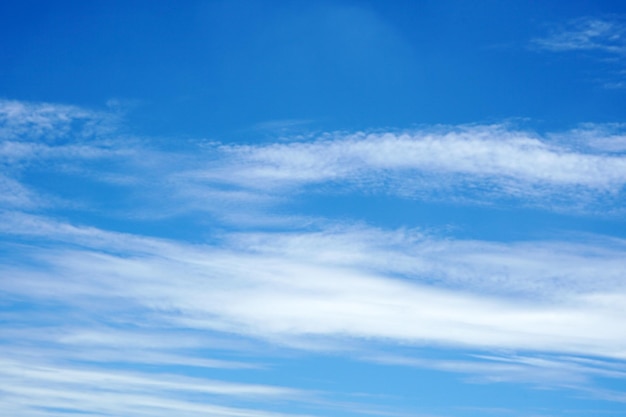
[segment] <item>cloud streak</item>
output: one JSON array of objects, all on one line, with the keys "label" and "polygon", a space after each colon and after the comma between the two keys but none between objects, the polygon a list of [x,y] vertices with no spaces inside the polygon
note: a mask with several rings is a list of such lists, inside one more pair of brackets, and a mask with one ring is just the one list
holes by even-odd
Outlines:
[{"label": "cloud streak", "polygon": [[[387,365],[411,366],[461,374],[478,383],[526,383],[535,386],[571,389],[614,401],[624,401],[618,392],[594,388],[597,379],[620,379],[626,371],[626,336],[623,325],[626,290],[624,280],[626,243],[615,239],[581,243],[558,241],[494,242],[450,239],[410,230],[384,230],[366,227],[331,226],[314,231],[228,233],[213,244],[192,244],[76,226],[37,216],[6,213],[2,234],[13,237],[16,247],[6,246],[0,274],[0,289],[8,302],[37,306],[24,315],[12,317],[4,336],[14,340],[0,349],[0,356],[14,364],[0,376],[16,390],[13,395],[37,399],[36,404],[57,404],[70,400],[79,408],[98,410],[102,384],[125,379],[104,397],[129,408],[103,408],[102,413],[141,415],[154,403],[153,415],[181,412],[251,413],[189,402],[188,395],[214,387],[216,395],[247,395],[246,402],[259,399],[246,385],[189,380],[182,376],[134,375],[137,371],[101,369],[102,364],[179,366],[201,369],[264,369],[259,363],[207,356],[210,351],[255,352],[254,342],[300,350],[346,352],[360,360]],[[22,373],[18,383],[10,370],[22,368],[44,373],[50,366],[60,368],[50,374],[69,375],[76,371],[94,384],[80,399],[66,396],[77,390],[68,382],[52,386],[32,373]],[[395,356],[387,352],[436,346],[449,352],[470,350],[477,355],[451,360]],[[333,401],[302,397],[296,390],[259,386],[261,394],[311,404],[321,401],[332,409]],[[41,358],[56,358],[54,363],[36,363]],[[162,391],[173,402],[161,403]],[[15,408],[30,417],[35,411]],[[99,328],[88,327],[93,321],[101,324]],[[168,380],[164,386],[151,380]]]},{"label": "cloud streak", "polygon": [[221,404],[220,400],[207,401],[207,396],[243,397],[249,399],[264,397],[290,397],[303,395],[293,390],[270,386],[237,384],[203,379],[159,374],[122,372],[113,370],[73,369],[67,366],[55,366],[2,361],[0,380],[4,383],[0,390],[5,396],[1,410],[14,415],[33,416],[46,415],[91,415],[96,412],[101,415],[152,416],[170,415],[195,416],[206,415],[248,417],[276,417],[297,415],[250,408],[233,407]]},{"label": "cloud streak", "polygon": [[[626,159],[621,126],[586,125],[570,131],[541,134],[500,125],[447,126],[392,132],[334,132],[321,134],[305,142],[279,142],[256,145],[231,145],[215,143],[190,142],[187,149],[165,150],[116,133],[110,120],[117,116],[85,111],[71,107],[3,102],[4,128],[0,145],[0,162],[4,164],[1,186],[17,197],[4,200],[5,205],[22,208],[63,204],[50,196],[37,200],[36,194],[45,195],[45,191],[21,180],[24,172],[46,173],[91,181],[96,186],[113,186],[124,196],[141,194],[141,201],[152,202],[156,196],[167,194],[173,204],[158,204],[163,212],[155,213],[155,204],[145,204],[138,209],[153,216],[174,215],[190,211],[210,211],[224,218],[231,216],[240,220],[251,213],[236,213],[242,205],[262,208],[252,215],[263,218],[263,208],[283,203],[302,193],[350,193],[395,195],[403,198],[448,201],[463,204],[496,204],[503,200],[557,211],[570,210],[581,212],[620,211],[626,184]],[[103,129],[89,127],[92,119],[95,126],[106,125]],[[75,204],[82,196],[73,194]]]},{"label": "cloud streak", "polygon": [[624,80],[624,58],[626,58],[626,22],[622,16],[607,16],[605,17],[585,17],[571,20],[561,25],[555,26],[547,36],[536,38],[531,41],[531,49],[562,54],[568,53],[578,57],[595,58],[605,64],[613,65],[613,69],[601,75],[595,81],[600,82],[603,88],[614,90],[626,87]]},{"label": "cloud streak", "polygon": [[74,142],[78,139],[87,139],[105,135],[116,130],[118,118],[113,112],[99,112],[75,106],[51,103],[29,102],[2,99],[0,103],[0,138],[4,140],[28,140],[57,142],[70,140]]},{"label": "cloud streak", "polygon": [[601,52],[622,57],[626,54],[626,29],[622,21],[588,17],[572,20],[545,38],[539,38],[534,40],[534,45],[542,49],[557,52],[580,51],[594,51]]},{"label": "cloud streak", "polygon": [[346,190],[389,193],[409,197],[470,200],[511,198],[533,204],[551,206],[564,204],[586,206],[592,205],[593,199],[613,200],[621,198],[626,180],[626,157],[620,153],[568,147],[564,142],[557,143],[530,132],[512,130],[500,125],[488,126],[444,127],[436,131],[422,130],[401,133],[361,133],[347,134],[337,133],[325,135],[312,142],[280,143],[267,145],[223,146],[218,150],[224,155],[217,167],[199,169],[182,174],[183,181],[210,184],[218,183],[260,190],[308,189],[325,184]]},{"label": "cloud streak", "polygon": [[[541,134],[504,125],[438,126],[403,131],[335,132],[256,145],[192,142],[173,150],[126,137],[115,130],[116,117],[73,107],[0,101],[0,192],[0,233],[3,243],[0,266],[1,319],[7,323],[0,348],[0,386],[13,399],[1,409],[8,414],[29,416],[98,412],[105,415],[152,416],[170,415],[279,416],[288,404],[299,416],[315,406],[337,406],[323,394],[298,388],[204,377],[206,372],[263,372],[266,357],[253,353],[260,346],[303,352],[349,353],[364,361],[420,367],[468,375],[479,381],[512,381],[585,390],[599,378],[622,378],[626,352],[623,318],[626,314],[626,241],[598,236],[568,235],[566,239],[503,242],[459,238],[412,228],[391,229],[331,219],[304,217],[286,208],[301,196],[338,194],[385,195],[411,199],[435,199],[462,204],[495,204],[505,201],[557,210],[620,211],[626,183],[626,158],[621,125],[584,125],[571,131]],[[186,215],[203,234],[197,242],[154,237],[165,233],[138,223],[111,231],[107,224],[61,220],[78,212],[131,220]],[[436,347],[446,352],[474,352],[456,361],[423,361],[416,357],[386,356],[381,352]],[[150,368],[157,365],[174,371],[155,372]],[[54,178],[42,186],[36,176]]]},{"label": "cloud streak", "polygon": [[[624,268],[624,242],[617,241],[601,246],[555,242],[497,243],[435,239],[367,229],[293,233],[243,234],[221,247],[187,245],[99,232],[95,229],[90,232],[98,246],[22,249],[30,263],[41,267],[2,268],[3,275],[14,277],[2,287],[7,293],[58,301],[80,309],[100,307],[105,311],[155,311],[164,320],[195,328],[204,328],[285,342],[310,337],[369,338],[421,345],[436,344],[483,349],[513,349],[590,354],[626,360],[626,338],[622,324],[626,294],[622,277]],[[83,241],[84,232],[79,229],[63,238],[75,243]],[[125,255],[118,255],[120,241]]]}]

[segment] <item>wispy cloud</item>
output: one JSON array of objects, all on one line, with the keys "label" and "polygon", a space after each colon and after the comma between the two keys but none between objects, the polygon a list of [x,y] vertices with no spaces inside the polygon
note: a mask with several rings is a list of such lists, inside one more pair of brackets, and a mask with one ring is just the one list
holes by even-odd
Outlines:
[{"label": "wispy cloud", "polygon": [[70,140],[75,143],[78,138],[88,139],[108,133],[116,129],[118,117],[115,113],[108,111],[94,111],[75,106],[49,103],[34,103],[11,100],[0,100],[0,138],[4,140],[25,140],[29,139],[55,141]]},{"label": "wispy cloud", "polygon": [[[303,140],[245,145],[194,142],[173,151],[123,136],[109,123],[109,116],[72,107],[2,101],[3,129],[0,138],[0,234],[4,243],[0,256],[0,285],[3,327],[1,386],[13,399],[1,409],[8,414],[30,416],[96,412],[106,415],[151,416],[172,415],[276,416],[286,403],[300,416],[311,403],[331,407],[336,399],[297,388],[204,377],[206,370],[263,372],[265,358],[254,353],[260,345],[304,351],[376,352],[363,360],[461,373],[480,381],[514,381],[590,390],[595,379],[621,377],[626,348],[623,320],[626,303],[626,242],[620,239],[569,235],[564,239],[506,242],[466,239],[414,229],[388,229],[325,218],[315,219],[275,209],[305,193],[380,193],[405,198],[441,199],[459,204],[496,204],[504,200],[551,209],[573,208],[591,211],[602,201],[604,210],[621,210],[626,182],[626,159],[622,125],[583,125],[571,131],[541,134],[504,125],[427,127],[404,131],[324,133]],[[192,220],[194,225],[207,225],[206,212],[217,215],[201,244],[157,237],[160,231],[122,233],[46,214],[51,201],[81,201],[73,210],[101,210],[102,216],[133,218],[203,212]],[[455,351],[470,349],[478,354],[454,361],[430,361],[380,355],[382,350],[436,346]],[[28,178],[33,175],[61,177],[68,187],[43,186]],[[151,369],[156,363],[167,369],[158,374]]]},{"label": "wispy cloud", "polygon": [[[14,398],[29,398],[30,407],[14,408],[25,416],[37,415],[31,408],[71,401],[75,410],[88,409],[113,414],[144,415],[143,405],[155,404],[154,415],[193,410],[232,413],[192,399],[202,391],[215,396],[241,396],[249,403],[266,397],[333,408],[336,402],[290,388],[252,386],[185,377],[179,370],[168,376],[141,372],[146,365],[224,370],[261,369],[265,367],[254,354],[258,342],[300,350],[349,352],[352,358],[389,365],[412,366],[466,375],[472,383],[525,383],[541,387],[572,389],[596,397],[623,402],[617,392],[596,388],[597,379],[621,379],[625,373],[626,348],[623,322],[626,291],[623,280],[625,241],[596,239],[595,243],[549,242],[522,242],[504,243],[453,239],[428,235],[415,231],[336,226],[316,231],[226,234],[215,245],[182,243],[65,224],[47,218],[5,213],[2,233],[14,237],[15,246],[6,245],[2,260],[0,288],[6,302],[25,306],[22,315],[7,317],[0,357],[12,362],[0,375],[11,387]],[[432,359],[383,353],[435,345],[450,351],[470,349],[477,354],[455,359]],[[82,378],[87,381],[80,391],[74,387]],[[67,378],[66,382],[52,384],[50,378]],[[11,369],[33,370],[17,375]],[[225,357],[223,351],[240,354]]]},{"label": "wispy cloud", "polygon": [[622,89],[626,87],[624,80],[624,69],[626,54],[626,20],[621,16],[609,16],[607,17],[585,17],[571,20],[561,25],[555,25],[547,36],[535,38],[531,42],[531,47],[536,50],[558,53],[575,53],[579,56],[583,56],[587,58],[594,58],[609,65],[599,69],[594,81],[604,88],[610,90]]},{"label": "wispy cloud", "polygon": [[[166,151],[108,130],[83,141],[85,129],[74,126],[76,119],[108,120],[108,116],[90,113],[79,109],[9,102],[5,104],[5,133],[0,144],[0,161],[3,165],[4,186],[16,190],[12,205],[35,206],[37,192],[42,198],[46,190],[39,190],[19,179],[24,171],[33,169],[42,174],[63,175],[117,187],[123,195],[141,195],[144,203],[159,198],[159,205],[145,204],[138,208],[144,216],[161,216],[201,210],[240,220],[250,214],[262,219],[264,207],[287,201],[302,192],[329,190],[340,192],[376,193],[412,198],[454,201],[458,203],[489,204],[503,200],[555,210],[597,211],[601,204],[603,211],[619,211],[626,183],[626,157],[623,151],[623,126],[584,125],[571,131],[541,134],[504,125],[443,126],[393,132],[333,132],[319,134],[305,141],[283,141],[253,145],[231,145],[215,143],[189,143],[189,148]],[[49,142],[47,138],[61,135],[78,136],[78,140]],[[82,196],[71,194],[75,205]],[[251,206],[260,208],[254,213],[249,213]],[[168,195],[169,204],[158,196]],[[248,207],[248,213],[241,213],[241,206]]]},{"label": "wispy cloud", "polygon": [[606,19],[586,17],[569,21],[568,23],[557,28],[548,36],[542,38],[538,38],[533,41],[534,45],[543,49],[557,52],[578,51],[594,51],[601,52],[622,57],[626,55],[626,27],[622,20],[612,19]]},{"label": "wispy cloud", "polygon": [[[472,346],[483,349],[498,348],[590,354],[626,359],[622,322],[626,293],[621,277],[624,268],[624,242],[614,241],[601,246],[560,242],[534,242],[507,244],[429,238],[367,229],[324,231],[317,233],[242,234],[218,247],[181,245],[176,243],[91,231],[88,242],[79,228],[61,240],[86,245],[83,249],[34,247],[20,250],[33,266],[3,267],[2,274],[14,278],[3,284],[3,290],[16,295],[53,300],[80,308],[140,312],[152,311],[181,325],[225,331],[287,343],[309,336],[375,338],[415,344],[434,343],[452,346]],[[124,257],[115,254],[123,248]]]},{"label": "wispy cloud", "polygon": [[444,129],[440,132],[374,133],[358,133],[321,138],[313,143],[277,144],[266,146],[224,147],[226,153],[232,155],[242,168],[235,173],[234,181],[256,181],[260,184],[310,183],[328,181],[357,179],[370,173],[377,175],[396,172],[404,174],[405,179],[410,183],[410,174],[429,173],[436,175],[461,175],[474,177],[476,181],[485,180],[506,183],[507,179],[530,188],[533,184],[544,186],[580,186],[600,189],[621,188],[626,181],[626,159],[619,155],[615,156],[585,153],[548,143],[532,133],[508,130],[502,126],[479,126]]},{"label": "wispy cloud", "polygon": [[480,383],[527,383],[539,388],[550,389],[559,388],[572,389],[596,397],[613,396],[614,400],[626,402],[626,396],[622,395],[617,391],[597,388],[599,384],[594,379],[604,379],[622,380],[626,375],[626,364],[621,362],[556,355],[527,356],[519,355],[468,355],[464,358],[446,359],[441,359],[413,356],[404,356],[384,354],[363,356],[363,359],[387,365],[408,366],[429,369],[434,369],[466,375],[471,382]]},{"label": "wispy cloud", "polygon": [[584,123],[576,128],[564,133],[555,133],[551,134],[551,139],[562,142],[575,143],[577,146],[592,152],[601,152],[619,154],[626,152],[626,125],[619,123],[596,124],[592,123]]},{"label": "wispy cloud", "polygon": [[[481,126],[442,127],[436,130],[428,129],[394,133],[331,133],[305,143],[282,143],[252,146],[223,146],[216,149],[222,155],[217,164],[212,163],[210,168],[199,168],[175,175],[178,182],[208,187],[222,184],[266,192],[281,192],[333,187],[337,190],[392,194],[413,198],[455,199],[466,202],[479,202],[513,199],[524,205],[536,205],[554,209],[562,208],[588,210],[599,201],[607,203],[620,201],[626,181],[626,157],[620,152],[612,153],[606,145],[603,150],[566,145],[567,141],[551,141],[552,134],[543,137],[536,133],[511,129],[501,125]],[[561,135],[580,143],[580,132],[573,131]],[[585,140],[592,141],[590,130]]]},{"label": "wispy cloud", "polygon": [[218,399],[209,397],[242,397],[250,399],[262,397],[290,397],[303,395],[293,390],[277,387],[247,384],[240,384],[196,378],[154,373],[122,372],[111,369],[72,368],[68,366],[49,365],[2,360],[0,374],[1,390],[4,395],[3,404],[0,408],[3,412],[27,417],[43,415],[92,415],[96,413],[102,415],[149,416],[163,416],[173,414],[187,416],[213,415],[218,416],[273,417],[296,415],[255,409],[228,406]]}]

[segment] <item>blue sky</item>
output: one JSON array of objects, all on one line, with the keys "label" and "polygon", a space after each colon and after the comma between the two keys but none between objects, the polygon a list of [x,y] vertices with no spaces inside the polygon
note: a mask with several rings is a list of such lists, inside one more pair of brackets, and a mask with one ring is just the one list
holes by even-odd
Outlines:
[{"label": "blue sky", "polygon": [[25,417],[96,416],[154,417],[169,416],[280,417],[329,416],[459,417],[488,416],[533,417],[624,416],[626,401],[626,7],[613,1],[539,2],[383,1],[233,1],[25,1],[0,4],[0,414]]}]

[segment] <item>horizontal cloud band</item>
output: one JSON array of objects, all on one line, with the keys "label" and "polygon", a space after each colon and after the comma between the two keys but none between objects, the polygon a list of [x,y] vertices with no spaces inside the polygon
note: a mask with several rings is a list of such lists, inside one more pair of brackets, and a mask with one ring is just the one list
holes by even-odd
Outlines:
[{"label": "horizontal cloud band", "polygon": [[56,235],[66,243],[60,248],[36,247],[26,253],[34,266],[2,267],[2,275],[13,278],[3,283],[3,291],[41,299],[59,298],[63,304],[94,308],[148,309],[190,328],[205,328],[288,342],[312,336],[378,339],[404,343],[515,349],[595,355],[626,359],[626,336],[623,325],[626,295],[622,274],[626,267],[623,241],[596,246],[558,242],[534,242],[511,244],[433,239],[405,232],[386,232],[369,228],[320,231],[316,233],[280,233],[235,235],[221,247],[187,245],[79,228],[19,216],[13,217],[11,233],[45,236]]}]

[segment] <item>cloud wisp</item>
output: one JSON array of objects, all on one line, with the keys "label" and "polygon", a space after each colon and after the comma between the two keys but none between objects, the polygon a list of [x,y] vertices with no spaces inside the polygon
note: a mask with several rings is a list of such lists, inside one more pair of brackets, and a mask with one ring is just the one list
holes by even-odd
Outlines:
[{"label": "cloud wisp", "polygon": [[[274,206],[302,193],[338,193],[383,194],[412,199],[450,201],[460,204],[496,204],[502,201],[560,211],[597,212],[601,205],[604,212],[620,212],[626,184],[626,160],[621,126],[584,126],[570,131],[541,134],[500,125],[444,126],[393,132],[337,132],[321,134],[307,141],[264,143],[256,145],[241,145],[189,142],[187,148],[162,150],[144,141],[116,134],[111,121],[116,116],[84,111],[71,107],[4,102],[4,128],[0,146],[0,161],[4,166],[0,186],[13,196],[0,202],[7,207],[33,208],[63,204],[63,198],[94,206],[94,202],[81,201],[82,195],[46,195],[47,190],[37,190],[36,184],[23,181],[24,173],[62,175],[67,182],[77,178],[92,183],[91,187],[109,186],[121,190],[118,199],[130,195],[142,195],[141,201],[150,202],[157,196],[167,194],[173,204],[141,204],[140,210],[144,215],[161,216],[194,211],[212,211],[221,216],[245,217],[245,213],[234,214],[242,205],[261,208],[254,216],[263,217],[263,206]],[[91,124],[108,126],[102,129],[92,128]],[[110,213],[120,207],[107,207]]]},{"label": "cloud wisp", "polygon": [[43,140],[51,142],[68,141],[75,142],[79,139],[88,139],[103,136],[116,130],[119,125],[119,116],[110,111],[95,111],[76,106],[51,103],[28,102],[13,100],[0,99],[0,139],[5,140],[32,140],[39,141]]},{"label": "cloud wisp", "polygon": [[[1,271],[0,289],[8,302],[39,307],[9,319],[14,324],[5,329],[8,339],[0,352],[11,364],[0,377],[12,384],[16,396],[39,398],[38,404],[75,401],[86,409],[99,409],[94,402],[102,393],[121,404],[147,404],[155,398],[142,396],[148,392],[180,392],[184,397],[214,387],[215,395],[247,395],[247,401],[258,400],[258,395],[309,404],[318,401],[288,388],[242,386],[177,376],[135,375],[123,367],[155,364],[200,369],[255,369],[259,363],[207,356],[208,351],[254,352],[253,340],[290,349],[344,352],[368,362],[418,367],[467,375],[471,381],[494,383],[506,382],[572,389],[621,401],[618,394],[593,388],[597,378],[621,379],[626,358],[626,336],[623,325],[626,288],[623,281],[625,242],[597,240],[595,244],[564,242],[523,242],[503,243],[439,238],[414,231],[337,226],[317,231],[245,233],[228,234],[216,245],[191,244],[74,226],[42,217],[5,213],[4,235],[29,242],[6,246]],[[95,383],[85,398],[67,397],[74,389],[65,382],[53,389],[29,382],[31,373],[16,375],[9,370],[21,368],[73,378],[73,371]],[[482,352],[479,356],[453,360],[423,360],[418,357],[397,357],[382,352],[435,346],[448,351]],[[194,415],[206,409],[181,398],[181,402],[156,403],[155,416],[176,410]],[[143,415],[143,408],[105,409],[101,412]],[[102,388],[120,378],[132,385],[129,390]],[[36,358],[55,358],[53,363],[39,363]],[[45,332],[23,334],[24,327]],[[217,415],[241,412],[216,409]],[[100,322],[100,328],[87,327]]]},{"label": "cloud wisp", "polygon": [[91,231],[93,242],[86,242],[79,228],[67,236],[73,244],[80,244],[83,248],[20,248],[33,266],[3,267],[2,275],[14,277],[3,285],[3,290],[24,297],[43,298],[82,308],[118,308],[160,312],[163,320],[172,320],[182,325],[228,332],[288,343],[309,337],[380,339],[419,345],[432,344],[483,349],[508,349],[586,354],[626,359],[626,348],[622,322],[626,293],[621,275],[624,269],[624,243],[617,240],[600,247],[562,242],[532,242],[507,244],[427,238],[369,229],[292,233],[242,234],[219,247],[186,245]]},{"label": "cloud wisp", "polygon": [[[254,350],[261,345],[284,351],[350,353],[365,361],[427,368],[466,375],[482,382],[510,381],[589,391],[597,378],[621,378],[626,357],[626,335],[623,324],[626,302],[626,243],[622,239],[568,234],[564,239],[503,242],[460,238],[408,228],[376,227],[346,219],[308,218],[286,208],[301,196],[337,194],[386,195],[407,199],[442,200],[462,205],[512,203],[513,207],[532,205],[551,210],[621,211],[626,183],[626,157],[621,126],[588,125],[566,132],[541,134],[500,125],[442,126],[403,131],[326,133],[300,140],[248,145],[190,142],[173,150],[119,134],[109,116],[72,107],[0,101],[0,192],[0,234],[3,244],[0,254],[0,318],[6,322],[0,349],[0,384],[13,399],[2,411],[29,417],[91,411],[105,415],[152,416],[170,415],[277,416],[288,406],[300,416],[333,397],[295,387],[203,377],[209,373],[263,372],[265,357]],[[161,219],[183,213],[203,237],[195,242],[142,225],[139,219]],[[429,361],[381,353],[434,348],[464,356],[455,361]],[[61,220],[77,213],[90,214],[75,220]]]},{"label": "cloud wisp", "polygon": [[548,36],[532,39],[531,44],[532,49],[562,54],[568,53],[595,59],[609,65],[609,71],[598,77],[595,81],[600,83],[603,88],[611,90],[622,89],[626,87],[624,79],[625,72],[624,67],[626,55],[626,22],[623,16],[610,16],[606,17],[585,17],[571,20],[554,28]]},{"label": "cloud wisp", "polygon": [[613,19],[587,18],[581,18],[570,21],[547,37],[534,39],[534,45],[542,49],[557,52],[580,51],[597,51],[620,57],[626,56],[626,28],[623,21]]},{"label": "cloud wisp", "polygon": [[[541,135],[530,132],[511,129],[501,125],[487,126],[443,127],[436,130],[428,129],[395,133],[338,133],[326,134],[311,142],[278,143],[266,145],[222,146],[216,150],[222,155],[210,168],[199,167],[176,175],[176,183],[208,188],[230,186],[241,190],[284,195],[285,191],[314,191],[318,188],[342,192],[383,193],[409,198],[433,199],[466,203],[514,201],[522,205],[530,205],[559,210],[594,211],[601,202],[605,211],[607,207],[617,208],[622,199],[626,180],[626,157],[619,148],[610,147],[616,136],[608,137],[598,130],[593,138],[590,130],[575,130],[568,133]],[[591,148],[590,143],[606,142],[603,149]]]},{"label": "cloud wisp", "polygon": [[232,383],[196,378],[154,373],[124,372],[112,369],[73,368],[67,365],[50,365],[2,360],[0,373],[1,389],[5,397],[1,408],[5,412],[23,416],[80,415],[90,415],[97,413],[101,415],[152,416],[178,415],[191,416],[203,416],[208,414],[216,416],[259,417],[275,417],[296,415],[251,408],[233,407],[211,397],[231,397],[247,399],[256,399],[265,397],[290,398],[304,394],[291,389],[268,386]]}]

